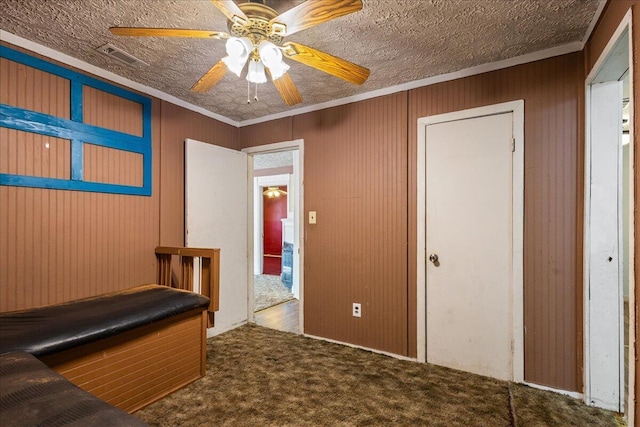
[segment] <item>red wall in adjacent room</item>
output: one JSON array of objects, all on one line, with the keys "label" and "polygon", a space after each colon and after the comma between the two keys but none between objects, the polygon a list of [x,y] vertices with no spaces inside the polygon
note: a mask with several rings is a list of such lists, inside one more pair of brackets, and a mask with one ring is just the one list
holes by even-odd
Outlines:
[{"label": "red wall in adjacent room", "polygon": [[[263,274],[281,275],[282,238],[282,219],[287,217],[287,195],[282,195],[273,199],[263,194],[263,251],[264,255],[263,266]],[[287,191],[287,186],[279,186],[279,190]]]}]

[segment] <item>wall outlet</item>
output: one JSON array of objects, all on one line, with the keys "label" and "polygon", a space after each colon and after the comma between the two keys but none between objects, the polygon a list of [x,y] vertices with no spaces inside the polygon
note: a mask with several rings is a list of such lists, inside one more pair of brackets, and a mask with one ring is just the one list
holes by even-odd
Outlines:
[{"label": "wall outlet", "polygon": [[353,303],[352,308],[352,315],[355,317],[361,317],[361,304],[359,303]]}]

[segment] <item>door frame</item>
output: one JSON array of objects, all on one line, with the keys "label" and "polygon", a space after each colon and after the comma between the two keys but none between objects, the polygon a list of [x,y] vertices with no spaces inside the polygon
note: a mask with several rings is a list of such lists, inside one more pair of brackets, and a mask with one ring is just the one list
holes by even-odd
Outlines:
[{"label": "door frame", "polygon": [[513,364],[513,382],[524,382],[524,374],[523,271],[523,230],[524,208],[524,99],[425,117],[418,118],[417,165],[417,272],[417,360],[426,363],[426,126],[434,124],[506,113],[513,113],[513,126],[514,148],[512,169],[512,314],[513,340],[512,344]]},{"label": "door frame", "polygon": [[253,225],[254,217],[254,187],[253,164],[253,155],[262,154],[284,151],[298,150],[299,155],[297,180],[298,192],[298,204],[294,208],[294,223],[297,216],[298,229],[296,231],[299,243],[299,266],[298,270],[299,286],[299,332],[304,335],[304,225],[303,221],[304,203],[304,139],[274,143],[245,148],[240,150],[248,155],[247,179],[248,183],[248,234],[247,238],[248,244],[248,263],[247,267],[248,281],[248,322],[255,323],[254,306],[254,229]]},{"label": "door frame", "polygon": [[[592,122],[590,105],[591,93],[591,86],[614,50],[622,36],[627,32],[629,41],[627,62],[629,69],[629,108],[630,116],[629,137],[632,142],[629,155],[630,159],[630,181],[629,185],[630,201],[629,234],[630,234],[629,255],[629,363],[627,375],[628,391],[627,401],[624,401],[624,380],[621,385],[621,399],[624,405],[625,413],[629,426],[633,426],[635,409],[634,402],[636,385],[635,380],[635,318],[635,282],[634,259],[635,242],[634,238],[635,220],[633,213],[637,205],[635,198],[634,182],[633,177],[636,166],[634,162],[635,153],[634,128],[634,116],[633,45],[632,12],[630,8],[622,19],[595,63],[585,80],[585,119],[584,184],[583,279],[584,352],[583,356],[584,370],[584,400],[588,405],[591,399],[590,374],[590,361],[589,356],[590,350],[589,332],[590,328],[589,295],[590,244],[591,232],[589,225],[590,211],[591,137],[590,131]],[[624,365],[624,330],[621,324],[622,350],[620,356],[620,363]],[[622,184],[620,181],[618,191],[621,196]]]}]

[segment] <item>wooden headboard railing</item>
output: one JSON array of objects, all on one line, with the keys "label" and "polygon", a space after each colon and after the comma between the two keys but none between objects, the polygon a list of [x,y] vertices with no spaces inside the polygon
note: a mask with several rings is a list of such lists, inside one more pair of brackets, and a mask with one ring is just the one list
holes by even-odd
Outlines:
[{"label": "wooden headboard railing", "polygon": [[[166,247],[160,246],[155,249],[156,257],[158,261],[157,282],[160,285],[179,288],[193,292],[194,264],[194,258],[201,258],[200,288],[199,293],[210,298],[210,303],[207,310],[208,314],[208,327],[214,327],[214,313],[219,310],[219,293],[220,249],[173,247]],[[173,255],[178,255],[181,268],[181,280],[177,286],[173,286],[171,274],[171,263]]]}]

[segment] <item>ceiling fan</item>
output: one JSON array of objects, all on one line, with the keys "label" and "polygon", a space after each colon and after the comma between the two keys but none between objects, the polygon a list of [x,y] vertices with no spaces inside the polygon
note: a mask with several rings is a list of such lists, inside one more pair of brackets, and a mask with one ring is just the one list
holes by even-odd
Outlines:
[{"label": "ceiling fan", "polygon": [[249,84],[256,83],[256,101],[257,99],[257,84],[267,82],[267,73],[286,104],[290,106],[302,102],[302,97],[287,71],[290,67],[282,60],[283,56],[355,84],[361,84],[366,81],[370,73],[368,69],[322,51],[294,42],[284,42],[285,37],[300,31],[362,9],[362,0],[308,0],[279,15],[271,8],[259,2],[237,4],[232,0],[210,0],[228,19],[228,33],[215,31],[189,29],[114,27],[109,29],[114,35],[129,36],[176,37],[226,39],[226,49],[227,55],[218,62],[191,87],[192,91],[204,93],[210,90],[223,78],[227,71],[231,71],[239,77],[247,62],[249,62],[246,78]]}]

